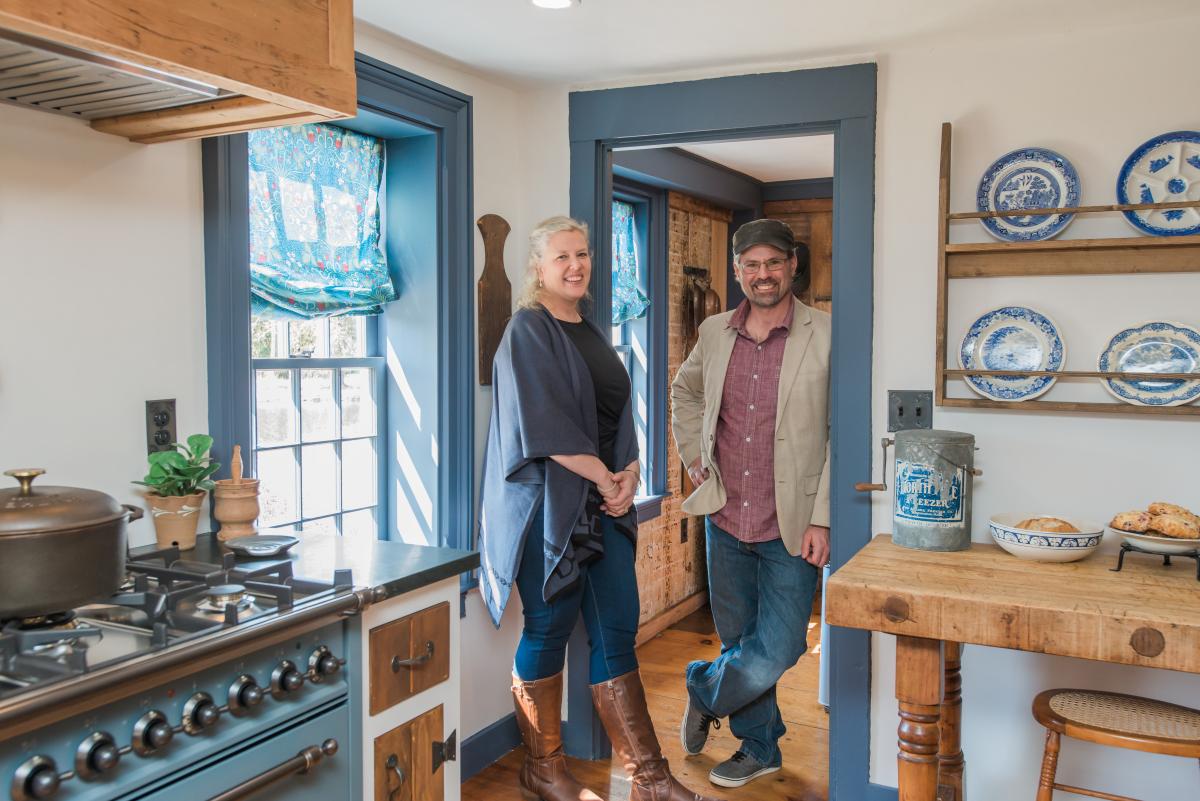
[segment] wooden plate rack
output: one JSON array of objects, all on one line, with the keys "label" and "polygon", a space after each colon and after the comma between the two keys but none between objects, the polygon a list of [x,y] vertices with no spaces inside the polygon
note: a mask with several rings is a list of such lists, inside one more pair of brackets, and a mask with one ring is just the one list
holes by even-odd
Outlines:
[{"label": "wooden plate rack", "polygon": [[[947,368],[947,303],[949,280],[1008,276],[1099,275],[1177,273],[1200,273],[1200,235],[1164,237],[1138,236],[1118,238],[951,244],[949,238],[950,223],[963,220],[1028,215],[1028,210],[953,213],[949,210],[952,125],[947,122],[942,124],[939,185],[938,274],[936,308],[936,404],[945,407],[1074,412],[1089,411],[1151,415],[1200,415],[1200,405],[1140,406],[1117,400],[1098,402],[1053,401],[1037,399],[1018,401],[998,401],[980,397],[960,398],[947,396],[948,379],[972,375],[995,376],[1053,376],[1059,378],[1200,379],[1200,373],[1145,373],[1066,370],[1052,371],[965,370]],[[1200,201],[1046,208],[1038,211],[1047,214],[1084,214],[1159,209],[1200,208]]]}]

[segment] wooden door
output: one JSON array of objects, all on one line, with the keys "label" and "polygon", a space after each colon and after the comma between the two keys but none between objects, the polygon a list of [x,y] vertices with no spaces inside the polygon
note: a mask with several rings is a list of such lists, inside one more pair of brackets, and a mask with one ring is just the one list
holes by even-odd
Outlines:
[{"label": "wooden door", "polygon": [[369,633],[369,706],[371,715],[375,715],[448,679],[450,638],[449,604],[444,602],[374,628]]},{"label": "wooden door", "polygon": [[439,705],[418,717],[376,738],[374,748],[375,801],[443,801],[445,772],[442,764],[434,765],[434,744],[443,741],[443,707]]},{"label": "wooden door", "polygon": [[832,198],[818,198],[805,200],[773,201],[764,203],[764,216],[782,220],[791,226],[797,240],[806,243],[810,252],[811,281],[809,287],[801,297],[805,304],[828,312],[832,312]]}]

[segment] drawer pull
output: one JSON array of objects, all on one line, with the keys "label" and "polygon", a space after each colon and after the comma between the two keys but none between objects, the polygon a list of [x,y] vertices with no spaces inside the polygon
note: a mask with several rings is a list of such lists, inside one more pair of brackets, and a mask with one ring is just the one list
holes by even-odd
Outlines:
[{"label": "drawer pull", "polygon": [[405,776],[403,771],[400,767],[398,758],[396,754],[390,754],[387,758],[385,764],[386,768],[394,771],[398,779],[398,782],[395,788],[389,790],[388,801],[392,801],[396,793],[400,791],[405,781]]},{"label": "drawer pull", "polygon": [[433,657],[434,651],[434,645],[433,641],[426,641],[424,653],[412,658],[402,659],[398,656],[394,656],[391,662],[391,668],[393,673],[398,673],[402,667],[416,667],[425,664]]}]

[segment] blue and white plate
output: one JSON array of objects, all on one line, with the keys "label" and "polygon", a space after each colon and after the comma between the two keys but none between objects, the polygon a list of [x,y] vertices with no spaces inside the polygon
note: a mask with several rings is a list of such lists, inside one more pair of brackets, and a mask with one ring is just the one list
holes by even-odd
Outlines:
[{"label": "blue and white plate", "polygon": [[[1064,156],[1048,149],[1031,147],[1015,150],[997,159],[983,174],[977,190],[977,207],[979,211],[1000,211],[1077,206],[1079,199],[1079,179],[1075,168]],[[1005,241],[1027,241],[1048,239],[1060,233],[1074,216],[1069,214],[985,218],[980,221],[993,236]]]},{"label": "blue and white plate", "polygon": [[[1065,347],[1057,327],[1048,317],[1030,308],[1019,306],[1006,306],[985,313],[972,324],[962,342],[959,352],[959,363],[965,369],[1058,371],[1065,361]],[[1016,376],[965,376],[966,383],[981,396],[1002,401],[1018,401],[1034,398],[1048,391],[1056,379],[1051,376],[1017,377]]]},{"label": "blue and white plate", "polygon": [[[1156,203],[1200,200],[1200,131],[1176,131],[1155,137],[1139,146],[1126,160],[1120,171],[1117,182],[1117,198],[1119,203]],[[1123,214],[1138,229],[1151,235],[1166,236],[1200,234],[1200,208],[1183,209],[1127,211]]]},{"label": "blue and white plate", "polygon": [[1173,322],[1154,321],[1122,330],[1114,335],[1098,359],[1098,369],[1103,372],[1198,373],[1197,380],[1174,379],[1170,380],[1157,380],[1145,379],[1130,381],[1119,379],[1101,379],[1104,385],[1114,396],[1130,404],[1149,406],[1175,406],[1189,403],[1200,396],[1200,330]]}]

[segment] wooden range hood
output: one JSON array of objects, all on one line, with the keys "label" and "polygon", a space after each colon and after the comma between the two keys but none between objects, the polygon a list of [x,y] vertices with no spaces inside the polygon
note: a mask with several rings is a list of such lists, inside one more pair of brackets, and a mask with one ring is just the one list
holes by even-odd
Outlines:
[{"label": "wooden range hood", "polygon": [[88,0],[0,0],[0,100],[68,115],[87,121],[94,129],[144,143],[208,137],[259,128],[345,118],[356,114],[352,0]]}]

